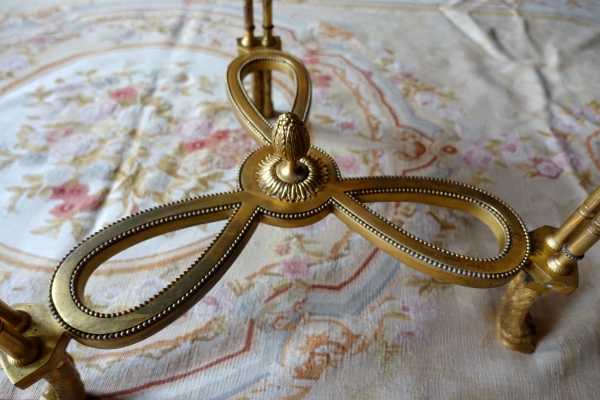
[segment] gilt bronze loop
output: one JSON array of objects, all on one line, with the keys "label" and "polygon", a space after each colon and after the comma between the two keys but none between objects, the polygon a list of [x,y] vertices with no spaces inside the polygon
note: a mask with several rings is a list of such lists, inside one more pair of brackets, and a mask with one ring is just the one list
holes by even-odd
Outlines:
[{"label": "gilt bronze loop", "polygon": [[[233,262],[259,221],[282,227],[296,227],[312,224],[331,212],[372,243],[408,265],[432,276],[451,282],[474,287],[489,287],[503,285],[521,270],[529,254],[529,240],[523,222],[505,203],[483,191],[467,185],[438,179],[402,177],[373,177],[358,179],[343,179],[334,161],[324,151],[309,146],[308,135],[302,127],[310,105],[310,83],[306,69],[294,58],[281,52],[263,51],[243,55],[232,63],[227,73],[227,87],[233,107],[242,124],[259,142],[267,145],[253,152],[244,162],[239,173],[239,190],[170,204],[136,214],[104,229],[77,246],[59,265],[51,283],[51,309],[56,319],[77,341],[93,347],[114,348],[139,342],[165,327],[200,300],[221,277]],[[86,307],[83,296],[85,286],[92,272],[111,257],[129,247],[160,234],[227,218],[227,224],[217,238],[192,266],[151,299],[129,310],[110,314],[101,313]],[[498,240],[500,252],[497,256],[485,259],[464,256],[434,246],[401,229],[368,208],[364,202],[412,201],[452,208],[469,213],[488,225]],[[270,147],[272,126],[254,107],[243,87],[242,77],[256,68],[285,71],[294,81],[297,89],[292,114],[282,117],[274,142]],[[302,188],[302,184],[312,180],[311,173],[296,182],[291,182],[276,195],[266,190],[260,171],[266,160],[274,156],[308,164],[311,159],[323,178],[314,181],[318,184]]]},{"label": "gilt bronze loop", "polygon": [[[58,265],[51,279],[49,305],[21,304],[12,308],[0,300],[0,350],[0,364],[11,381],[21,389],[45,378],[50,384],[44,395],[48,399],[83,399],[85,391],[72,359],[65,351],[71,338],[91,347],[113,349],[137,343],[165,328],[202,299],[223,276],[249,240],[260,222],[283,228],[309,226],[331,213],[364,238],[397,260],[436,279],[471,287],[495,287],[511,282],[503,298],[497,322],[500,340],[511,349],[527,353],[533,352],[535,330],[528,311],[541,294],[553,291],[570,295],[578,286],[577,262],[600,237],[600,187],[583,203],[559,229],[544,226],[529,233],[516,212],[500,199],[476,187],[437,178],[396,176],[342,177],[336,163],[326,152],[312,145],[306,124],[311,104],[311,85],[308,70],[297,58],[280,51],[281,39],[272,35],[272,0],[263,0],[263,38],[254,37],[253,2],[244,0],[245,37],[238,39],[239,56],[229,65],[225,79],[226,90],[234,112],[243,129],[261,146],[246,157],[239,170],[237,190],[175,202],[137,213],[108,226],[74,247]],[[87,305],[84,296],[85,287],[92,273],[113,256],[139,243],[172,231],[223,220],[226,225],[194,263],[153,297],[130,309],[112,313],[97,312]],[[448,208],[471,214],[490,228],[498,243],[498,255],[486,258],[470,257],[438,247],[407,232],[366,205],[374,202],[413,202]],[[270,121],[274,116],[271,94],[271,71],[280,71],[292,81],[295,95],[290,112],[281,114],[273,127]],[[245,91],[243,80],[252,75],[252,97]]]}]

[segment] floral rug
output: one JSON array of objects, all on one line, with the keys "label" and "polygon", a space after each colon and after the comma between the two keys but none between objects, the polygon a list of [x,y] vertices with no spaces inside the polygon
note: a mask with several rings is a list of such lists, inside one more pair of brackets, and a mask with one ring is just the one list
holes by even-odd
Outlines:
[{"label": "floral rug", "polygon": [[[484,290],[450,285],[416,272],[376,248],[331,215],[313,226],[291,230],[260,225],[242,254],[215,288],[179,320],[146,341],[118,350],[97,350],[73,342],[69,348],[92,398],[133,399],[574,399],[595,398],[600,377],[600,270],[594,265],[597,249],[580,262],[580,287],[572,296],[543,295],[531,310],[539,339],[535,354],[525,355],[508,350],[496,338],[495,321],[504,288]],[[531,230],[544,225],[558,226],[600,182],[600,3],[593,0],[341,1],[274,1],[275,33],[282,38],[283,49],[301,59],[309,70],[314,90],[309,125],[313,142],[334,157],[343,176],[410,175],[444,178],[476,185],[510,203]],[[49,279],[60,259],[79,241],[117,219],[167,202],[235,189],[239,164],[257,145],[238,124],[228,102],[223,80],[228,65],[236,56],[236,38],[243,35],[242,4],[238,1],[74,1],[19,2],[7,0],[0,7],[0,298],[8,303],[46,302]],[[85,292],[87,305],[100,312],[119,312],[151,298],[194,261],[220,230],[222,222],[187,229],[147,241],[112,258],[93,274]],[[461,212],[415,203],[383,203],[370,206],[395,224],[429,242],[471,256],[494,256],[498,250],[492,234],[481,222]],[[287,112],[293,99],[293,84],[274,73],[274,108]],[[43,382],[24,391],[14,388],[0,372],[0,399],[35,399],[42,393]],[[255,3],[256,25],[260,26],[261,4]]]}]

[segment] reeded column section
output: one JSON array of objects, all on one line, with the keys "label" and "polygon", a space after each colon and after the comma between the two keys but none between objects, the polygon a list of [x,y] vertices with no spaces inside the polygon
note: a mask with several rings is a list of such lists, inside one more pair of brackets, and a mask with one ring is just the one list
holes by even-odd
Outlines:
[{"label": "reeded column section", "polygon": [[584,253],[596,243],[600,238],[600,214],[596,214],[588,223],[584,229],[580,229],[574,236],[570,238],[568,244],[563,244],[559,253],[550,256],[547,261],[548,267],[557,274],[564,276],[569,275],[577,261],[583,259]]},{"label": "reeded column section", "polygon": [[29,315],[23,311],[14,310],[3,301],[0,298],[0,318],[6,322],[14,328],[18,332],[22,332],[28,327],[30,319]]},{"label": "reeded column section", "polygon": [[256,44],[256,40],[254,36],[254,28],[255,28],[253,20],[253,0],[244,0],[244,12],[245,32],[244,36],[241,42],[242,45],[248,47],[252,46]]},{"label": "reeded column section", "polygon": [[263,31],[262,46],[268,47],[273,46],[276,42],[273,36],[272,12],[272,0],[263,0]]},{"label": "reeded column section", "polygon": [[547,237],[546,241],[548,245],[556,251],[560,250],[564,243],[568,241],[570,237],[580,230],[585,226],[586,222],[591,221],[594,216],[600,211],[600,187],[598,187],[584,202],[561,226],[557,231]]},{"label": "reeded column section", "polygon": [[9,356],[11,364],[20,367],[28,365],[35,361],[40,353],[41,345],[39,339],[35,338],[28,339],[8,325],[4,320],[0,319],[0,350]]}]

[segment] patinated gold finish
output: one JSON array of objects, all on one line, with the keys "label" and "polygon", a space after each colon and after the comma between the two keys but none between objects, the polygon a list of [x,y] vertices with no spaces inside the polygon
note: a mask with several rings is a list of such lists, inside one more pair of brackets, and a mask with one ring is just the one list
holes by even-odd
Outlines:
[{"label": "patinated gold finish", "polygon": [[272,0],[263,0],[263,37],[261,43],[263,47],[269,48],[275,45],[276,41],[274,37],[272,32],[273,28],[272,19]]},{"label": "patinated gold finish", "polygon": [[600,186],[585,200],[561,226],[561,227],[546,238],[548,245],[556,251],[560,250],[564,243],[566,243],[571,235],[575,234],[583,228],[587,222],[591,221],[594,216],[600,211]]},{"label": "patinated gold finish", "polygon": [[535,349],[533,342],[535,330],[530,320],[529,309],[541,294],[549,293],[554,291],[567,296],[578,288],[578,274],[576,262],[572,267],[569,274],[561,275],[552,270],[547,261],[555,255],[555,251],[548,244],[546,239],[556,229],[546,225],[530,233],[532,251],[529,260],[521,274],[511,282],[502,300],[498,323],[502,342],[511,349],[526,353],[532,353]]},{"label": "patinated gold finish", "polygon": [[267,194],[280,200],[292,202],[304,201],[316,195],[325,185],[328,179],[327,166],[317,157],[308,153],[310,148],[310,136],[303,121],[294,113],[285,113],[280,115],[273,129],[273,149],[275,154],[270,154],[258,164],[257,177],[260,188]]},{"label": "patinated gold finish", "polygon": [[240,44],[245,47],[251,47],[257,44],[257,40],[254,36],[254,28],[255,28],[253,20],[253,0],[244,0],[244,12],[245,32],[244,37],[240,39]]},{"label": "patinated gold finish", "polygon": [[28,328],[30,320],[30,316],[26,312],[13,309],[0,299],[0,318],[12,326],[12,328],[18,332],[22,332]]},{"label": "patinated gold finish", "polygon": [[273,129],[272,140],[272,144],[274,151],[283,161],[277,166],[277,176],[282,180],[289,183],[296,183],[305,179],[308,175],[308,167],[299,160],[307,155],[310,147],[310,136],[305,124],[299,117],[292,113],[285,113],[279,116]]},{"label": "patinated gold finish", "polygon": [[[257,50],[281,50],[281,38],[273,36],[272,11],[272,0],[263,0],[263,38],[256,38],[253,33],[254,28],[252,4],[252,0],[244,0],[244,11],[246,31],[244,38],[238,38],[238,55],[242,55]],[[272,78],[270,69],[257,70],[252,73],[251,81],[252,89],[251,88],[253,102],[261,115],[268,119],[275,117],[272,98]]]},{"label": "patinated gold finish", "polygon": [[80,375],[75,366],[73,358],[66,352],[64,357],[57,368],[45,375],[44,378],[48,383],[42,395],[41,399],[54,400],[85,399],[85,388],[81,379]]},{"label": "patinated gold finish", "polygon": [[[36,361],[24,367],[19,367],[12,364],[8,355],[0,353],[0,364],[8,377],[13,384],[21,389],[25,389],[42,379],[62,365],[66,353],[66,349],[71,337],[60,326],[52,316],[47,305],[37,304],[15,304],[13,308],[28,313],[31,317],[30,327],[22,334],[28,339],[35,337],[43,343],[40,354]],[[51,385],[60,386],[83,386],[78,374],[69,374],[64,381],[58,383],[55,378]],[[74,400],[83,399],[83,395],[79,397],[67,397],[62,399]]]},{"label": "patinated gold finish", "polygon": [[593,219],[590,220],[585,228],[581,229],[574,235],[570,239],[569,243],[563,244],[560,252],[548,258],[548,266],[555,272],[560,275],[569,275],[576,262],[583,259],[584,253],[596,243],[600,238],[600,214],[596,214]]},{"label": "patinated gold finish", "polygon": [[583,259],[584,253],[600,239],[600,188],[597,188],[584,202],[565,222],[558,230],[549,226],[542,227],[530,233],[532,248],[530,260],[525,267],[521,278],[510,285],[503,298],[499,318],[500,337],[505,345],[512,349],[527,353],[534,352],[532,326],[527,319],[529,309],[538,297],[542,294],[554,291],[567,296],[577,289],[578,285],[577,261]]},{"label": "patinated gold finish", "polygon": [[[25,388],[43,378],[52,385],[43,395],[49,399],[81,399],[85,397],[83,384],[65,347],[72,338],[83,344],[98,348],[117,348],[140,342],[169,325],[206,295],[232,264],[260,222],[280,227],[299,227],[313,224],[331,213],[376,246],[409,266],[438,279],[470,287],[495,287],[511,282],[503,298],[498,323],[501,341],[512,349],[527,353],[534,352],[534,330],[528,311],[540,294],[555,291],[568,295],[578,287],[577,262],[600,235],[600,216],[593,217],[600,208],[599,188],[558,231],[551,227],[542,227],[529,234],[520,218],[505,202],[475,187],[442,179],[386,176],[348,179],[342,177],[334,161],[326,153],[311,145],[305,123],[312,99],[309,75],[303,64],[292,56],[279,51],[280,39],[272,36],[272,0],[263,0],[263,37],[260,42],[253,35],[252,1],[245,0],[244,4],[246,35],[238,41],[239,57],[228,66],[226,88],[234,111],[243,128],[262,146],[247,157],[240,168],[237,191],[195,198],[154,208],[123,219],[96,233],[72,249],[59,264],[51,280],[49,306],[34,304],[17,305],[15,310],[0,301],[0,348],[8,355],[0,354],[0,362],[10,380],[18,387]],[[214,241],[187,270],[152,298],[128,310],[108,314],[89,309],[84,300],[85,286],[92,273],[109,258],[136,244],[165,233],[225,219],[227,223]],[[498,255],[488,258],[475,258],[454,253],[424,241],[405,231],[365,205],[374,202],[418,202],[463,211],[481,220],[491,229],[499,245]],[[269,121],[273,113],[271,97],[271,74],[273,70],[282,72],[294,82],[295,98],[291,112],[281,115],[274,128]],[[253,73],[253,101],[244,89],[243,78]],[[25,329],[26,314],[31,316],[30,327]],[[43,343],[34,357],[35,342]],[[587,228],[581,229],[586,220],[591,220]],[[22,336],[13,327],[25,331]]]},{"label": "patinated gold finish", "polygon": [[[59,265],[51,281],[51,310],[60,325],[78,342],[97,348],[116,348],[136,343],[150,336],[167,326],[201,299],[229,268],[259,222],[282,227],[297,227],[311,224],[332,213],[378,247],[412,267],[437,278],[467,286],[490,287],[505,284],[521,270],[529,255],[529,240],[523,222],[504,202],[474,187],[438,179],[402,177],[378,177],[343,179],[332,159],[318,148],[310,147],[307,156],[318,160],[327,171],[328,180],[320,191],[301,202],[283,202],[263,192],[256,175],[260,165],[266,158],[275,154],[270,137],[273,127],[256,109],[243,89],[243,76],[266,66],[289,73],[296,84],[296,98],[292,110],[300,120],[306,118],[310,102],[310,86],[307,72],[294,57],[280,52],[264,51],[243,55],[232,63],[227,74],[227,86],[231,101],[240,121],[259,143],[265,145],[254,152],[245,160],[240,170],[238,191],[198,198],[171,204],[136,214],[118,222],[97,233],[73,249]],[[225,228],[197,261],[154,297],[132,309],[110,314],[101,313],[86,306],[83,294],[88,279],[95,269],[112,256],[140,242],[167,232],[228,218]],[[416,201],[465,211],[477,217],[491,228],[499,243],[498,256],[483,259],[464,256],[442,249],[415,237],[366,207],[364,203],[380,201]]]},{"label": "patinated gold finish", "polygon": [[504,345],[514,350],[529,354],[534,352],[535,348],[533,341],[535,333],[535,328],[531,322],[531,317],[528,310],[542,293],[527,287],[527,280],[532,278],[526,272],[522,271],[510,283],[501,302],[500,311],[500,316],[498,320],[500,338]]},{"label": "patinated gold finish", "polygon": [[40,351],[40,344],[38,338],[27,338],[15,330],[7,323],[0,319],[0,350],[8,354],[10,363],[15,366],[21,367],[30,364],[35,361]]}]

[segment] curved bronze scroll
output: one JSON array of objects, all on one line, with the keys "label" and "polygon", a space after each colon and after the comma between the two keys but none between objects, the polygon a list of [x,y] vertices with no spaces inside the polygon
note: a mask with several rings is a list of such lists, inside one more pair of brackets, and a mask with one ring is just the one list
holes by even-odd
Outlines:
[{"label": "curved bronze scroll", "polygon": [[[89,346],[101,348],[116,348],[139,342],[164,328],[200,300],[223,275],[233,262],[259,222],[284,227],[295,227],[309,225],[332,213],[375,245],[408,265],[434,277],[462,285],[477,287],[492,287],[504,284],[520,271],[529,254],[529,239],[523,223],[512,209],[499,199],[481,190],[464,184],[438,179],[407,177],[379,177],[355,179],[343,179],[334,161],[324,152],[313,146],[306,156],[321,166],[326,177],[318,191],[297,201],[283,201],[262,190],[257,174],[260,165],[276,156],[270,144],[272,126],[255,108],[243,87],[242,81],[245,75],[256,70],[278,70],[287,74],[295,83],[296,97],[291,111],[305,121],[309,111],[311,90],[309,76],[303,65],[292,56],[276,51],[260,51],[244,55],[233,61],[227,72],[226,87],[235,112],[243,126],[261,146],[244,161],[239,174],[239,187],[237,191],[197,198],[158,207],[124,219],[97,233],[73,249],[59,265],[52,279],[50,290],[50,307],[55,318],[76,340]],[[138,243],[167,232],[224,219],[228,221],[225,228],[199,259],[168,286],[151,299],[127,311],[110,314],[96,312],[85,305],[83,294],[86,283],[93,271],[112,256]],[[405,201],[426,203],[460,210],[475,216],[490,227],[498,241],[500,250],[497,256],[485,259],[464,256],[437,247],[415,237],[366,207],[364,202]]]}]

